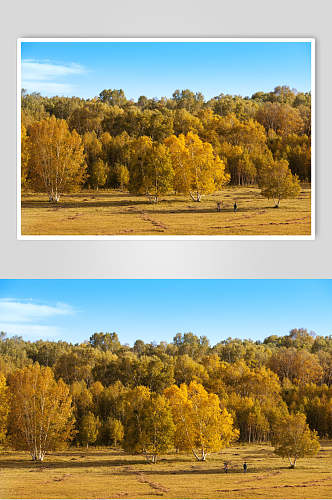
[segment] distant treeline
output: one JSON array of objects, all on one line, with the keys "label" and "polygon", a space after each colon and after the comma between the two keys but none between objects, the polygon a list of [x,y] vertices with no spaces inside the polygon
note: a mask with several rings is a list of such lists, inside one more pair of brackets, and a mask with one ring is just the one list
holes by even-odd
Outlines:
[{"label": "distant treeline", "polygon": [[[42,367],[49,367],[57,380],[63,379],[73,400],[77,443],[87,444],[86,429],[91,427],[95,429],[95,437],[91,442],[108,445],[121,438],[121,425],[124,425],[127,411],[124,404],[137,388],[143,388],[155,395],[171,394],[182,384],[201,384],[207,392],[218,396],[221,410],[225,409],[231,417],[242,441],[259,442],[271,439],[271,431],[276,423],[291,413],[304,413],[311,429],[316,430],[321,437],[332,437],[332,336],[322,337],[303,329],[292,329],[290,334],[282,337],[275,335],[266,338],[263,342],[228,338],[219,342],[212,347],[205,336],[198,337],[192,333],[177,334],[172,342],[148,343],[138,339],[133,346],[121,344],[116,333],[95,333],[84,343],[75,345],[62,341],[25,341],[19,336],[8,338],[3,332],[0,343],[0,372],[10,381],[17,371],[37,363]],[[114,432],[114,425],[118,425],[120,430],[118,434]]]},{"label": "distant treeline", "polygon": [[[311,181],[311,93],[298,93],[287,86],[278,86],[271,93],[257,92],[250,97],[244,97],[221,94],[207,101],[201,93],[188,90],[176,90],[171,98],[149,99],[142,95],[136,102],[127,98],[122,90],[103,90],[98,97],[87,100],[75,97],[43,97],[37,93],[28,94],[22,90],[22,184],[36,188],[36,177],[46,176],[34,170],[39,168],[40,158],[32,157],[28,150],[24,153],[25,140],[31,136],[34,151],[38,151],[38,140],[42,135],[36,124],[50,117],[64,121],[69,132],[76,131],[81,141],[75,137],[67,139],[78,155],[72,155],[72,163],[85,164],[77,180],[78,184],[85,187],[127,188],[134,193],[149,194],[156,197],[171,190],[177,192],[202,194],[219,190],[224,184],[245,185],[257,183],[264,168],[280,161],[286,161],[292,174],[298,176],[301,181]],[[186,172],[185,159],[186,154],[200,165],[199,179],[190,180],[190,171]],[[45,134],[49,138],[53,124]],[[61,136],[66,136],[63,126]],[[82,152],[77,146],[82,143]]]}]

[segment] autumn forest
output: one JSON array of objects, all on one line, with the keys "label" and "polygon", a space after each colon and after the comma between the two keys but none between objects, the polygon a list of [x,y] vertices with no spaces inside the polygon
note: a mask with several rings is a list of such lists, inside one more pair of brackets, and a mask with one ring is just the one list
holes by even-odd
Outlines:
[{"label": "autumn forest", "polygon": [[[262,208],[277,208],[289,202],[283,200],[301,198],[307,195],[303,188],[310,186],[311,174],[311,94],[298,92],[286,86],[280,86],[269,92],[256,92],[250,98],[221,94],[207,101],[201,93],[188,90],[176,90],[170,98],[150,99],[142,95],[137,101],[127,98],[122,90],[104,90],[92,100],[73,97],[43,97],[39,94],[22,91],[21,170],[23,197],[26,192],[45,193],[51,203],[61,203],[63,196],[81,192],[83,197],[98,193],[109,193],[104,206],[128,205],[128,213],[142,202],[152,205],[146,210],[164,212],[163,202],[177,202],[167,214],[179,214],[190,203],[188,214],[195,211],[200,216],[200,206],[194,203],[205,201],[204,213],[228,211],[247,192],[249,202],[240,202],[233,209],[248,209],[256,216],[258,205],[251,209],[250,200],[272,200]],[[28,208],[43,207],[42,199],[26,198]],[[159,223],[159,230],[167,233],[170,217],[165,217]],[[185,229],[185,222],[179,219],[172,230],[177,232]],[[84,217],[84,213],[68,213],[69,218]],[[83,200],[73,198],[72,207]],[[205,227],[201,230],[210,233],[212,228]],[[128,226],[125,230],[130,231],[131,221],[128,217]],[[226,196],[230,197],[229,206],[225,204]],[[301,205],[301,215],[305,214]],[[204,225],[209,220],[206,215]]]},{"label": "autumn forest", "polygon": [[[126,452],[143,454],[147,459],[155,463],[160,455],[174,449],[191,454],[198,461],[204,461],[211,452],[219,451],[235,442],[252,443],[273,442],[276,453],[288,458],[293,468],[298,458],[317,453],[319,447],[318,438],[332,438],[332,338],[319,336],[304,329],[294,329],[284,337],[273,335],[261,341],[242,340],[229,338],[211,346],[207,338],[189,333],[177,334],[171,343],[145,343],[138,339],[133,346],[121,344],[116,333],[94,333],[87,342],[75,345],[61,341],[25,341],[20,337],[8,337],[3,332],[0,343],[0,362],[1,380],[0,393],[1,437],[3,444],[28,451],[34,460],[43,460],[48,451],[60,449],[69,444],[86,447],[93,445],[123,447]],[[290,435],[294,437],[294,428],[301,429],[296,450],[289,445]],[[30,423],[36,420],[42,424],[37,429]]]}]

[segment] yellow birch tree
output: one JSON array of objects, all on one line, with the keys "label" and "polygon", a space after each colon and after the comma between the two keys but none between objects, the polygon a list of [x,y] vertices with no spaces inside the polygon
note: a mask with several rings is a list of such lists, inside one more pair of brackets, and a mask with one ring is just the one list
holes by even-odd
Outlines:
[{"label": "yellow birch tree", "polygon": [[173,135],[165,139],[165,143],[169,150],[171,155],[173,167],[175,174],[174,186],[176,191],[180,193],[189,194],[192,200],[200,203],[202,195],[211,193],[219,190],[230,181],[230,176],[225,173],[225,165],[218,155],[215,155],[211,144],[207,142],[203,142],[198,135],[189,131],[186,135],[181,134],[177,137]]},{"label": "yellow birch tree", "polygon": [[295,468],[297,459],[308,456],[313,456],[317,454],[320,448],[317,432],[310,430],[309,426],[306,422],[306,416],[302,413],[296,413],[283,418],[274,426],[273,433],[272,444],[275,448],[274,453],[279,456],[288,458],[290,464],[290,468]]},{"label": "yellow birch tree", "polygon": [[72,403],[68,387],[61,379],[57,382],[50,367],[41,367],[37,364],[16,371],[9,376],[9,386],[11,394],[10,423],[9,429],[11,443],[15,448],[29,451],[33,461],[43,461],[48,451],[63,447],[73,436],[73,429],[74,423]]},{"label": "yellow birch tree", "polygon": [[124,433],[124,449],[131,452],[142,453],[147,459],[153,463],[157,463],[158,455],[167,451],[173,446],[174,425],[170,406],[166,398],[162,395],[150,392],[149,388],[142,386],[138,386],[130,391],[127,396],[127,402],[126,419]]},{"label": "yellow birch tree", "polygon": [[295,198],[299,196],[301,189],[298,176],[297,175],[293,175],[288,165],[288,161],[281,159],[273,162],[269,165],[264,166],[261,170],[259,177],[259,186],[261,189],[261,195],[269,199],[273,199],[275,204],[275,208],[278,208],[281,200],[289,198]]},{"label": "yellow birch tree", "polygon": [[205,461],[208,454],[214,451],[219,451],[223,448],[228,446],[231,442],[237,438],[239,434],[237,430],[233,428],[233,419],[226,409],[221,410],[218,396],[207,392],[202,385],[193,380],[189,385],[183,384],[179,387],[174,385],[164,390],[164,394],[169,401],[172,409],[173,419],[176,426],[175,439],[175,445],[177,449],[185,451],[192,451],[197,461]]},{"label": "yellow birch tree", "polygon": [[45,192],[49,195],[49,201],[58,202],[62,193],[72,191],[78,188],[85,181],[86,167],[84,160],[83,144],[79,135],[74,129],[71,133],[66,121],[53,116],[42,121],[33,123],[29,129],[31,150],[29,163],[31,176],[30,182],[33,189]]}]

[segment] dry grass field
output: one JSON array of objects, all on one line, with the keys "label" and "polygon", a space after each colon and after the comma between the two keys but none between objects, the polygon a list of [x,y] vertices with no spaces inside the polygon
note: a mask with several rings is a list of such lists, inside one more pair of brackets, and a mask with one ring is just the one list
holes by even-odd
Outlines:
[{"label": "dry grass field", "polygon": [[[115,450],[105,449],[75,449],[49,455],[43,464],[35,464],[30,461],[28,454],[21,452],[2,452],[0,456],[0,498],[38,499],[53,498],[63,499],[86,498],[96,499],[111,498],[139,499],[166,498],[223,498],[246,499],[256,498],[323,499],[332,498],[332,442],[321,442],[322,447],[317,457],[299,460],[297,467],[293,470],[288,468],[288,462],[274,455],[269,445],[234,446],[218,454],[209,457],[206,463],[195,462],[192,457],[181,455],[169,455],[163,458],[155,465],[147,464],[141,456],[130,456]],[[227,475],[223,472],[224,460],[231,464]],[[245,475],[241,468],[245,459],[248,465],[248,471]]]},{"label": "dry grass field", "polygon": [[[310,187],[304,186],[298,199],[282,200],[279,209],[273,208],[273,200],[268,200],[262,197],[258,188],[252,187],[228,187],[223,192],[203,197],[202,203],[196,203],[183,196],[164,196],[157,205],[149,203],[145,196],[134,196],[116,190],[84,191],[62,197],[59,203],[55,205],[48,202],[48,198],[45,194],[23,193],[22,200],[22,235],[310,235],[311,220]],[[223,208],[221,212],[216,212],[216,202],[223,200]],[[233,201],[237,201],[238,209],[237,214],[233,212]]]}]

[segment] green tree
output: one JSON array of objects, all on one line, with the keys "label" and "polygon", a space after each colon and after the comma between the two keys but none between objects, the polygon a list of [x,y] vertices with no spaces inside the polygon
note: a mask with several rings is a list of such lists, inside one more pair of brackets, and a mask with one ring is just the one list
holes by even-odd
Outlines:
[{"label": "green tree", "polygon": [[295,198],[299,196],[301,189],[298,177],[297,175],[293,175],[289,169],[287,160],[277,160],[270,165],[266,166],[261,170],[259,178],[259,186],[261,189],[261,195],[269,199],[273,199],[275,203],[275,208],[279,207],[280,202],[282,199]]},{"label": "green tree", "polygon": [[88,448],[89,444],[95,443],[97,439],[100,427],[100,423],[99,418],[95,416],[92,412],[90,412],[83,416],[80,423],[79,434],[79,438],[82,445]]},{"label": "green tree", "polygon": [[126,98],[123,90],[121,89],[115,90],[117,89],[106,89],[99,93],[99,100],[103,102],[113,106],[123,106],[126,102]]},{"label": "green tree", "polygon": [[131,160],[129,172],[130,172],[129,190],[134,193],[145,194],[151,202],[157,203],[160,195],[169,192],[172,187],[173,175],[174,175],[170,156],[167,148],[162,144],[153,143],[152,139],[145,136],[138,138],[134,146],[134,153]]},{"label": "green tree", "polygon": [[108,165],[100,158],[98,158],[93,164],[91,170],[89,181],[91,184],[97,191],[99,187],[100,187],[104,186],[106,182],[108,173]]},{"label": "green tree", "polygon": [[113,332],[112,333],[108,333],[98,332],[100,333],[95,333],[90,337],[89,342],[94,348],[97,348],[105,352],[107,351],[116,352],[121,346],[117,333]]},{"label": "green tree", "polygon": [[124,447],[126,451],[141,453],[152,463],[156,463],[159,455],[166,452],[172,447],[173,443],[174,427],[171,410],[165,397],[151,392],[147,387],[139,386],[128,393],[127,406],[127,414],[125,424],[125,428]]},{"label": "green tree", "polygon": [[106,425],[109,436],[111,441],[115,448],[120,443],[121,443],[124,437],[124,428],[122,423],[120,420],[110,417],[106,420]]},{"label": "green tree", "polygon": [[130,177],[128,168],[124,165],[120,164],[116,164],[114,168],[114,170],[117,182],[121,190],[124,190],[124,188],[128,187]]},{"label": "green tree", "polygon": [[282,457],[287,457],[290,464],[290,468],[294,468],[298,459],[303,457],[316,455],[320,447],[316,431],[311,431],[306,421],[306,416],[301,413],[297,413],[284,418],[277,423],[274,427],[273,432],[272,444],[275,448],[274,453]]}]

